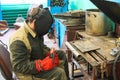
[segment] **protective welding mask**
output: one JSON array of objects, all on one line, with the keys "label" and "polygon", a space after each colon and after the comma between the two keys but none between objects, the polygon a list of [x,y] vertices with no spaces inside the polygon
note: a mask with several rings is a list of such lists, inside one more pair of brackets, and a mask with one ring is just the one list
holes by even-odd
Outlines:
[{"label": "protective welding mask", "polygon": [[54,20],[48,8],[40,8],[39,7],[38,12],[35,16],[32,17],[36,19],[35,24],[35,31],[38,37],[39,36],[40,37],[44,35],[50,31],[48,30],[50,30],[52,25],[54,21]]}]

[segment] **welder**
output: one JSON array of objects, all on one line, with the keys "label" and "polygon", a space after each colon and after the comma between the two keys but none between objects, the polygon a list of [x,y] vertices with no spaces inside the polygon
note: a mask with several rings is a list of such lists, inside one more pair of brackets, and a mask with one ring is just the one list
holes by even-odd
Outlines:
[{"label": "welder", "polygon": [[11,61],[13,69],[19,80],[40,80],[41,78],[47,80],[69,80],[68,62],[65,54],[64,51],[59,50],[55,50],[55,48],[51,48],[51,49],[44,44],[44,35],[48,33],[51,28],[51,26],[54,22],[54,19],[50,12],[48,8],[43,8],[35,7],[30,10],[28,14],[28,17],[24,23],[24,25],[17,30],[10,38],[9,42],[9,46],[11,58]]}]

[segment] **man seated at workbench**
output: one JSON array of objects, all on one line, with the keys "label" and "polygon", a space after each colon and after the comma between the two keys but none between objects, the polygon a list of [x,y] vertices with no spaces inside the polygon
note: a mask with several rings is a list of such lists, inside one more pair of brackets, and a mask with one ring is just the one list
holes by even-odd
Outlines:
[{"label": "man seated at workbench", "polygon": [[48,48],[45,44],[44,46],[44,41],[43,36],[48,32],[51,27],[52,23],[53,25],[54,20],[51,14],[50,13],[48,8],[41,8],[37,7],[32,9],[31,10],[29,14],[29,18],[26,19],[29,19],[25,21],[23,26],[18,29],[11,37],[9,46],[11,54],[11,60],[13,69],[15,72],[19,80],[40,80],[40,78],[47,80],[69,80],[68,62],[66,56],[66,55],[63,51],[57,50],[56,50],[53,48]]}]

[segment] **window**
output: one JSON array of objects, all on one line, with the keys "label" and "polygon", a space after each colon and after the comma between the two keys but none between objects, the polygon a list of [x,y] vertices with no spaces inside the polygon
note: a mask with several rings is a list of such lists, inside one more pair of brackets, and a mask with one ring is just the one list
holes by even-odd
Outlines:
[{"label": "window", "polygon": [[35,4],[33,3],[38,4],[43,4],[47,5],[47,0],[1,0],[1,3],[2,5],[7,4]]}]

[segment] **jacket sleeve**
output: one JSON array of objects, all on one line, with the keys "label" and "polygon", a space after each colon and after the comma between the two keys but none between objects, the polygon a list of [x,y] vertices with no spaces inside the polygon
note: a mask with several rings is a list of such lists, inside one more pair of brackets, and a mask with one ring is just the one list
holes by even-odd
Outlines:
[{"label": "jacket sleeve", "polygon": [[10,49],[11,55],[10,53],[11,57],[11,60],[14,71],[25,74],[35,74],[39,72],[37,71],[35,65],[35,61],[30,61],[30,55],[25,45],[22,41],[18,40],[13,42],[12,42],[9,47]]}]

